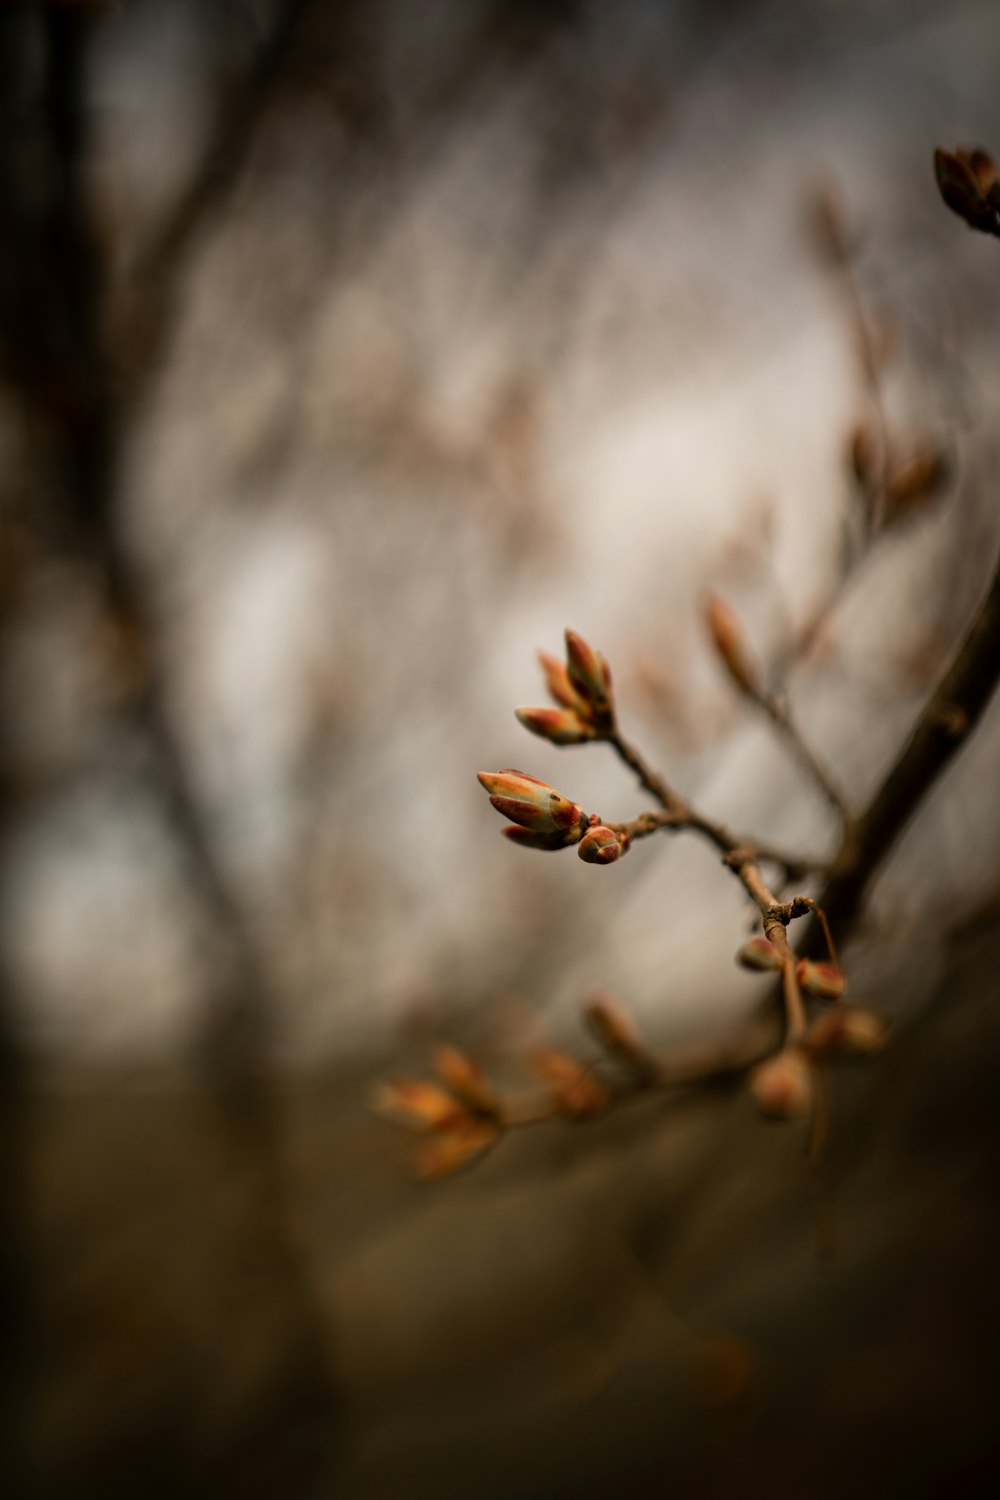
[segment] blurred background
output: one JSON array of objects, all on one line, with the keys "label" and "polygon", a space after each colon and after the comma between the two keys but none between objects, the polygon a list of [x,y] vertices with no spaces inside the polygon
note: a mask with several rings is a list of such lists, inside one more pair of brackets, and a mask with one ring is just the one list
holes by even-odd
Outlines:
[{"label": "blurred background", "polygon": [[[570,624],[608,654],[626,729],[699,806],[769,840],[829,855],[838,835],[828,807],[724,681],[702,627],[706,588],[730,598],[818,748],[860,806],[881,780],[981,595],[998,550],[1000,260],[940,206],[930,165],[935,144],[1000,146],[1000,13],[990,0],[429,0],[137,0],[24,4],[0,11],[0,1179],[5,1460],[12,1495],[538,1496],[669,1493],[979,1495],[996,1484],[997,965],[1000,960],[1000,716],[995,707],[883,869],[848,955],[852,996],[894,1018],[893,1046],[867,1070],[835,1077],[824,1194],[808,1184],[798,1133],[761,1126],[740,1088],[646,1103],[604,1122],[523,1132],[461,1178],[416,1182],[411,1148],[369,1109],[379,1078],[426,1074],[434,1042],[456,1040],[515,1087],[539,1046],[586,1050],[578,1014],[594,990],[612,990],[657,1046],[727,1032],[767,990],[732,965],[750,916],[738,886],[697,839],[653,840],[607,871],[507,846],[473,774],[515,764],[615,819],[648,805],[608,752],[529,741],[511,708],[544,701],[535,648],[557,651]],[[941,454],[946,475],[870,542],[849,459],[855,426],[878,417],[902,456]],[[831,214],[849,254],[829,251]]]}]

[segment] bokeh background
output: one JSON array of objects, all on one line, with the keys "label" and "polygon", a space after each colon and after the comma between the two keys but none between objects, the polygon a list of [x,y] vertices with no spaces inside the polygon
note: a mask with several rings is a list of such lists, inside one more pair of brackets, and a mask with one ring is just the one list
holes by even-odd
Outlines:
[{"label": "bokeh background", "polygon": [[[828,852],[837,836],[827,807],[721,678],[701,623],[705,588],[727,594],[776,673],[783,662],[802,724],[859,803],[879,783],[982,592],[997,550],[1000,261],[939,204],[929,161],[935,144],[1000,143],[1000,14],[990,0],[627,0],[223,1],[81,4],[8,4],[0,15],[0,621],[3,1312],[11,1494],[460,1495],[982,1493],[997,1479],[995,1211],[1000,718],[994,709],[883,871],[849,956],[853,996],[894,1017],[893,1047],[867,1071],[837,1078],[823,1201],[806,1182],[799,1135],[760,1126],[739,1088],[647,1105],[594,1126],[524,1132],[464,1177],[414,1182],[409,1147],[368,1108],[378,1078],[426,1072],[432,1043],[450,1037],[515,1084],[539,1046],[580,1046],[580,1002],[611,989],[659,1046],[730,1029],[763,994],[731,961],[749,919],[738,886],[696,840],[651,841],[608,872],[506,846],[473,772],[518,764],[613,818],[646,805],[608,753],[529,742],[510,709],[542,698],[535,653],[572,625],[607,652],[631,733],[709,811],[772,840]],[[949,486],[861,556],[848,436],[871,403],[859,365],[855,295],[885,352],[880,399],[903,449],[947,452]],[[815,220],[819,196],[838,204],[851,250],[853,292],[824,255]]]}]

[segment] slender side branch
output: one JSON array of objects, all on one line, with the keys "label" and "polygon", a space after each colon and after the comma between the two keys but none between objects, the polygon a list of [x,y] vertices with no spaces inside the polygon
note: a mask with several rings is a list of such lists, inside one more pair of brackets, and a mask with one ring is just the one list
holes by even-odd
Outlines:
[{"label": "slender side branch", "polygon": [[607,739],[621,759],[634,773],[644,788],[652,793],[661,804],[664,812],[646,812],[630,822],[608,824],[613,830],[633,840],[663,830],[698,832],[715,846],[725,858],[747,854],[760,861],[778,866],[786,881],[794,881],[825,867],[820,862],[733,834],[724,824],[710,818],[693,807],[652,768],[638,750],[624,738],[616,726]]},{"label": "slender side branch", "polygon": [[[621,758],[636,774],[644,787],[652,792],[663,805],[663,814],[646,813],[631,824],[611,826],[631,838],[645,836],[665,827],[698,831],[718,848],[760,911],[764,934],[776,949],[781,961],[782,990],[785,1008],[787,1040],[792,1043],[800,1039],[806,1028],[806,1013],[796,974],[796,959],[787,938],[786,927],[790,920],[811,910],[811,902],[801,897],[782,904],[764,881],[759,862],[765,856],[759,848],[737,839],[722,825],[693,810],[622,736],[616,725],[606,737]],[[789,874],[789,861],[779,855],[776,860]],[[800,743],[786,718],[783,727]],[[762,697],[758,700],[766,707],[769,701]],[[844,812],[838,799],[838,810]]]},{"label": "slender side branch", "polygon": [[845,795],[800,732],[783,697],[768,691],[764,685],[760,665],[749,647],[740,621],[727,603],[717,595],[710,595],[706,611],[709,630],[717,653],[737,691],[766,714],[825,798],[829,801],[842,820],[846,822],[851,815]]},{"label": "slender side branch", "polygon": [[793,917],[804,915],[812,908],[808,898],[797,897],[787,903],[779,902],[764,881],[757,862],[737,850],[726,861],[736,872],[745,888],[760,910],[764,934],[777,951],[781,964],[781,980],[786,1019],[786,1037],[789,1042],[798,1041],[805,1032],[806,1014],[796,974],[796,959],[787,938],[786,927]]},{"label": "slender side branch", "polygon": [[606,738],[625,765],[633,771],[640,783],[661,805],[667,812],[687,815],[689,810],[681,797],[667,783],[660,773],[654,770],[636,748],[625,740],[615,725]]},{"label": "slender side branch", "polygon": [[851,818],[851,810],[846,795],[804,737],[792,717],[787,703],[776,694],[761,694],[756,700],[786,741],[795,756],[841,819],[846,823]]}]

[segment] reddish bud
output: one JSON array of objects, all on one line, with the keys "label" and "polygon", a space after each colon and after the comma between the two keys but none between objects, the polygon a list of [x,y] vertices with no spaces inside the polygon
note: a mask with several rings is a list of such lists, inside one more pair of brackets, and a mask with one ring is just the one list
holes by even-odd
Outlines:
[{"label": "reddish bud", "polygon": [[758,935],[747,940],[736,953],[736,963],[747,970],[761,971],[776,971],[781,969],[781,958],[773,944],[767,938]]},{"label": "reddish bud", "polygon": [[934,167],[938,189],[945,204],[972,228],[984,232],[1000,236],[1000,187],[995,166],[988,154],[980,149],[949,151],[939,148],[934,152]]},{"label": "reddish bud", "polygon": [[481,1067],[463,1052],[451,1045],[443,1045],[435,1051],[435,1069],[455,1097],[476,1114],[489,1118],[497,1118],[501,1112],[499,1102],[488,1084]]},{"label": "reddish bud", "polygon": [[585,1021],[597,1041],[611,1056],[627,1063],[647,1081],[652,1081],[656,1074],[656,1065],[646,1050],[633,1023],[614,1000],[607,996],[602,996],[589,1004],[585,1010]]},{"label": "reddish bud", "polygon": [[875,1013],[859,1007],[844,1004],[828,1009],[810,1025],[803,1042],[804,1049],[814,1061],[821,1062],[840,1057],[857,1057],[873,1055],[885,1047],[890,1029],[888,1021]]},{"label": "reddish bud", "polygon": [[553,1104],[560,1113],[577,1118],[589,1118],[604,1111],[610,1103],[610,1095],[586,1067],[568,1055],[557,1051],[545,1051],[536,1056],[535,1063],[539,1075],[551,1087]]},{"label": "reddish bud", "polygon": [[567,672],[569,683],[592,710],[599,714],[610,715],[612,694],[611,673],[606,659],[574,631],[567,629],[565,635],[567,654]]},{"label": "reddish bud", "polygon": [[560,851],[568,847],[567,840],[562,833],[552,833],[536,832],[517,825],[507,825],[501,831],[502,835],[521,847],[543,851],[554,852]]},{"label": "reddish bud", "polygon": [[499,1135],[498,1125],[484,1119],[472,1118],[466,1115],[454,1125],[443,1131],[421,1151],[418,1160],[418,1174],[429,1179],[451,1174],[471,1164],[495,1143]]},{"label": "reddish bud", "polygon": [[386,1081],[377,1090],[374,1101],[375,1110],[399,1124],[415,1130],[430,1131],[448,1128],[466,1117],[466,1113],[454,1096],[436,1085],[419,1080]]},{"label": "reddish bud", "polygon": [[796,966],[796,978],[801,989],[814,998],[833,1000],[839,999],[846,991],[846,978],[839,966],[829,962],[821,962],[809,960],[799,960]]},{"label": "reddish bud", "polygon": [[706,618],[716,652],[722,661],[735,685],[748,696],[756,698],[760,693],[758,667],[749,650],[740,622],[726,602],[716,595],[710,595],[706,607]]},{"label": "reddish bud", "polygon": [[998,193],[1000,181],[1000,174],[993,159],[980,147],[959,151],[958,155],[966,161],[975,176],[981,192],[988,197]]},{"label": "reddish bud", "polygon": [[578,712],[585,711],[586,704],[571,683],[566,664],[550,653],[540,651],[538,655],[545,677],[547,688],[554,701],[561,706]]},{"label": "reddish bud", "polygon": [[618,860],[624,851],[623,845],[618,836],[612,829],[600,824],[588,829],[578,846],[578,856],[585,861],[601,865],[606,865]]},{"label": "reddish bud", "polygon": [[806,1057],[796,1048],[787,1048],[755,1068],[750,1077],[750,1090],[759,1110],[765,1117],[773,1119],[787,1119],[800,1118],[807,1114],[811,1106],[813,1090],[812,1070]]},{"label": "reddish bud", "polygon": [[520,771],[506,770],[498,773],[478,773],[478,779],[490,796],[490,800],[495,809],[521,828],[537,835],[551,836],[552,842],[533,843],[533,847],[556,848],[578,843],[587,825],[587,819],[581,808],[540,780]]},{"label": "reddish bud", "polygon": [[529,731],[558,745],[572,745],[591,740],[595,737],[594,730],[585,723],[574,709],[520,708],[514,710],[517,718]]}]

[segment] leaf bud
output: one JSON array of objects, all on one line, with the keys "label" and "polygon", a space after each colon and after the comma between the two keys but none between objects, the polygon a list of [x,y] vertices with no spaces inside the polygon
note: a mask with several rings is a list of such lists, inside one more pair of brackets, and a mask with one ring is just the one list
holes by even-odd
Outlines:
[{"label": "leaf bud", "polygon": [[756,971],[777,971],[781,969],[781,958],[775,946],[765,937],[759,935],[749,938],[736,953],[736,964],[746,969]]},{"label": "leaf bud", "polygon": [[612,698],[611,674],[606,658],[573,630],[567,629],[565,633],[567,656],[567,674],[570,685],[596,715],[610,718]]},{"label": "leaf bud", "polygon": [[588,829],[578,846],[578,856],[586,862],[602,865],[606,865],[617,861],[625,850],[623,844],[614,830],[599,824]]},{"label": "leaf bud", "polygon": [[887,1042],[890,1028],[887,1019],[864,1008],[843,1004],[831,1008],[821,1014],[809,1027],[803,1041],[803,1047],[814,1061],[821,1062],[841,1057],[856,1057],[869,1056],[882,1051]]},{"label": "leaf bud", "polygon": [[417,1169],[420,1176],[427,1178],[436,1178],[451,1174],[471,1164],[495,1143],[500,1133],[496,1122],[467,1116],[444,1130],[423,1148],[418,1158]]},{"label": "leaf bud", "polygon": [[595,738],[594,730],[584,721],[575,709],[565,708],[526,707],[516,709],[515,714],[520,723],[531,732],[557,745],[563,746],[582,743]]},{"label": "leaf bud", "polygon": [[563,707],[575,710],[579,713],[585,711],[587,705],[570,681],[567,664],[555,656],[544,651],[539,651],[538,656],[545,678],[547,688],[554,702]]},{"label": "leaf bud", "polygon": [[610,1094],[585,1066],[567,1054],[556,1051],[545,1051],[538,1054],[535,1060],[536,1071],[550,1087],[554,1107],[562,1114],[578,1118],[590,1118],[606,1110],[610,1103]]},{"label": "leaf bud", "polygon": [[761,1113],[769,1119],[791,1119],[804,1117],[811,1107],[813,1088],[812,1070],[808,1059],[797,1047],[788,1047],[763,1062],[752,1073],[750,1079],[751,1093]]},{"label": "leaf bud", "polygon": [[486,1080],[483,1070],[476,1062],[454,1046],[445,1044],[435,1051],[435,1068],[439,1076],[455,1097],[474,1113],[489,1118],[497,1118],[501,1112],[499,1102]]},{"label": "leaf bud", "polygon": [[375,1094],[374,1105],[375,1110],[395,1123],[414,1130],[431,1131],[448,1128],[465,1117],[466,1112],[453,1095],[436,1085],[420,1080],[396,1080],[382,1083]]},{"label": "leaf bud", "polygon": [[585,1009],[585,1020],[594,1037],[610,1056],[628,1065],[643,1083],[651,1083],[657,1075],[657,1065],[645,1047],[632,1021],[610,996],[601,996],[593,1000]]},{"label": "leaf bud", "polygon": [[759,698],[760,690],[758,666],[750,651],[740,622],[727,603],[715,594],[709,596],[706,609],[707,622],[716,651],[738,689],[752,698]]},{"label": "leaf bud", "polygon": [[532,847],[555,849],[578,843],[588,825],[588,820],[581,807],[560,794],[545,782],[519,771],[507,770],[496,773],[478,773],[478,779],[490,796],[490,800],[495,809],[525,832],[539,836],[537,842],[517,835],[516,840]]},{"label": "leaf bud", "polygon": [[838,1000],[846,991],[846,977],[838,965],[832,963],[802,959],[796,964],[796,977],[801,990],[815,998],[829,1000]]}]

